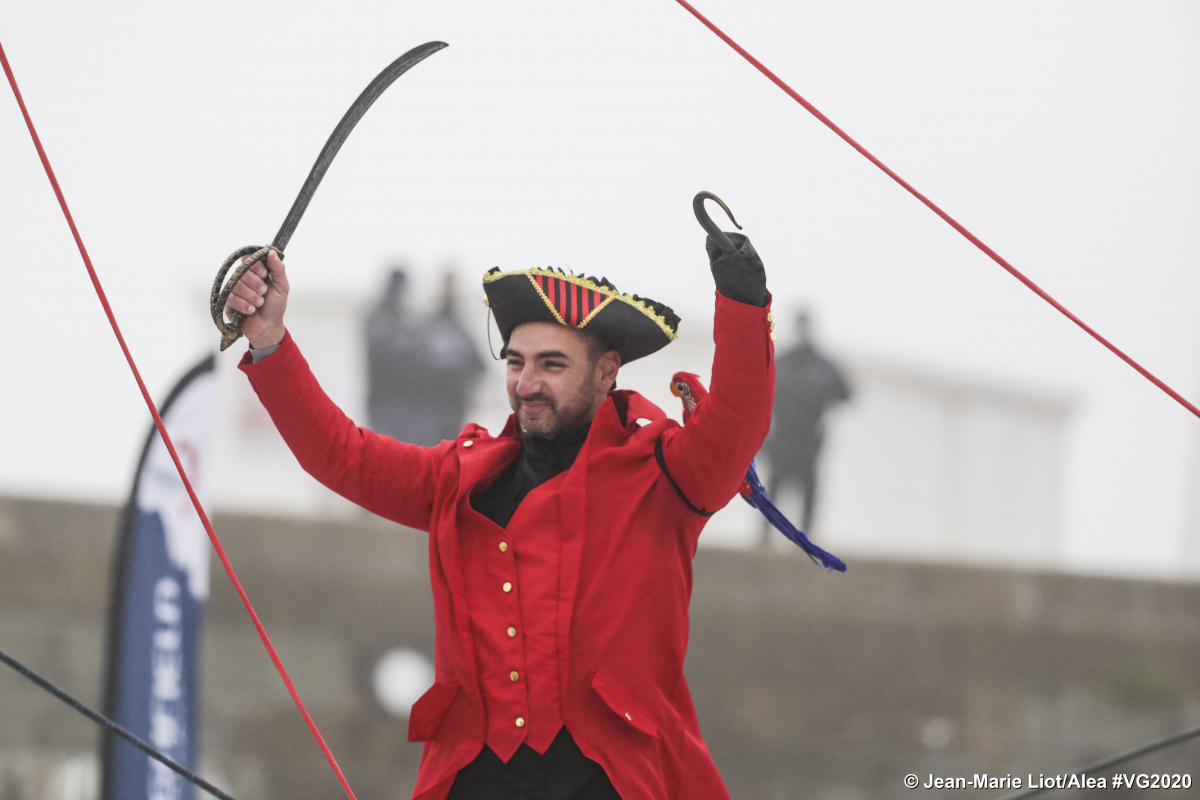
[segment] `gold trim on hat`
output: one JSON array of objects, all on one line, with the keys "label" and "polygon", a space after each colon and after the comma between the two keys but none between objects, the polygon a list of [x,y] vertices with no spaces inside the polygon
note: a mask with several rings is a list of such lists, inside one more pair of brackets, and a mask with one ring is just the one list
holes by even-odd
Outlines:
[{"label": "gold trim on hat", "polygon": [[540,297],[559,323],[563,325],[568,325],[532,274],[527,274],[527,276]]},{"label": "gold trim on hat", "polygon": [[566,274],[556,270],[537,268],[504,272],[488,272],[483,275],[483,283],[487,284],[505,277],[520,275],[527,275],[540,296],[561,324],[566,325],[564,320],[534,278],[534,276],[544,276],[558,278],[605,295],[607,299],[602,303],[580,324],[580,328],[594,318],[598,312],[612,301],[617,300],[633,307],[655,322],[667,336],[669,341],[675,340],[679,336],[668,324],[665,318],[646,305],[642,300],[634,300],[631,296],[598,284],[581,275]]},{"label": "gold trim on hat", "polygon": [[583,329],[599,312],[610,304],[615,299],[613,295],[608,295],[600,304],[579,323],[578,328]]}]

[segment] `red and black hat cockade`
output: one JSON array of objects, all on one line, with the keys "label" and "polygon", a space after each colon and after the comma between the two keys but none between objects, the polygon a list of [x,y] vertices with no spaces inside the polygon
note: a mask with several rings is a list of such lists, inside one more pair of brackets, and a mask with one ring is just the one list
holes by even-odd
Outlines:
[{"label": "red and black hat cockade", "polygon": [[523,323],[541,321],[561,324],[595,333],[609,346],[619,352],[622,365],[655,352],[677,338],[680,319],[669,307],[646,298],[621,293],[605,278],[598,279],[565,273],[561,270],[536,268],[507,272],[495,267],[484,274],[483,281],[487,302],[495,318],[503,340],[507,343],[514,328]]}]

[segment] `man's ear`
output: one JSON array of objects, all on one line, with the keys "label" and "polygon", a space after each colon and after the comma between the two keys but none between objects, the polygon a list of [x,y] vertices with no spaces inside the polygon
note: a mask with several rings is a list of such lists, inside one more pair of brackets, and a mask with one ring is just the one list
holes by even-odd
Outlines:
[{"label": "man's ear", "polygon": [[598,359],[597,367],[600,386],[606,387],[603,391],[608,391],[615,388],[617,374],[620,367],[620,356],[617,350],[609,350]]}]

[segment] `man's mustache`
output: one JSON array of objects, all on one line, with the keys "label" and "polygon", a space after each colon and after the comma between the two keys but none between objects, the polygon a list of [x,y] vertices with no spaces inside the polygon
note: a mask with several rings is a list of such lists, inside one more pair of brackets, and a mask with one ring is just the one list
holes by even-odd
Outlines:
[{"label": "man's mustache", "polygon": [[527,403],[543,402],[549,405],[552,409],[555,408],[555,403],[552,397],[544,393],[539,392],[532,395],[524,396],[516,395],[518,405],[523,405]]}]

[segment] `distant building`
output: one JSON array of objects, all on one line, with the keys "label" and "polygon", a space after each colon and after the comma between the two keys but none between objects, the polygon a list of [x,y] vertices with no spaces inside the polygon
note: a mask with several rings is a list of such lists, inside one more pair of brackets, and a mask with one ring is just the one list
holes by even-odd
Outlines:
[{"label": "distant building", "polygon": [[[818,461],[820,495],[813,520],[817,543],[846,560],[852,569],[864,557],[1029,567],[1042,570],[1087,568],[1067,538],[1069,440],[1082,398],[1061,390],[1000,379],[984,371],[974,376],[839,347],[830,354],[853,389],[853,402],[830,408],[823,419],[824,441]],[[213,501],[218,510],[356,520],[360,509],[314,481],[298,464],[231,357],[218,360],[218,439],[212,476]],[[289,299],[289,329],[323,388],[352,419],[367,425],[367,360],[364,317],[378,307],[378,296],[366,305],[357,296],[295,293]],[[713,344],[709,320],[692,313],[687,333],[661,355],[623,366],[619,385],[639,392],[670,414],[678,414],[679,400],[670,393],[667,377],[676,370],[696,372],[707,382]],[[762,542],[762,519],[758,512],[736,498],[712,517],[699,541],[701,547],[752,549]],[[476,376],[488,385],[456,396],[470,397],[467,418],[498,434],[511,413],[505,392],[505,371],[499,363]],[[487,346],[483,302],[468,316],[469,346],[481,354]],[[794,521],[800,522],[794,491],[785,483],[774,497]],[[1185,562],[1181,538],[1179,562],[1200,576],[1200,558]],[[762,463],[766,480],[771,466],[764,451]],[[244,481],[247,471],[262,476],[258,482]],[[781,549],[796,549],[774,534]]]},{"label": "distant building", "polygon": [[843,359],[856,393],[851,411],[830,414],[827,451],[823,459],[819,543],[851,562],[856,555],[946,562],[1017,565],[1047,570],[1060,569],[1068,564],[1063,518],[1067,483],[1066,448],[1075,400],[1070,396],[1023,385],[980,380],[849,354]]}]

